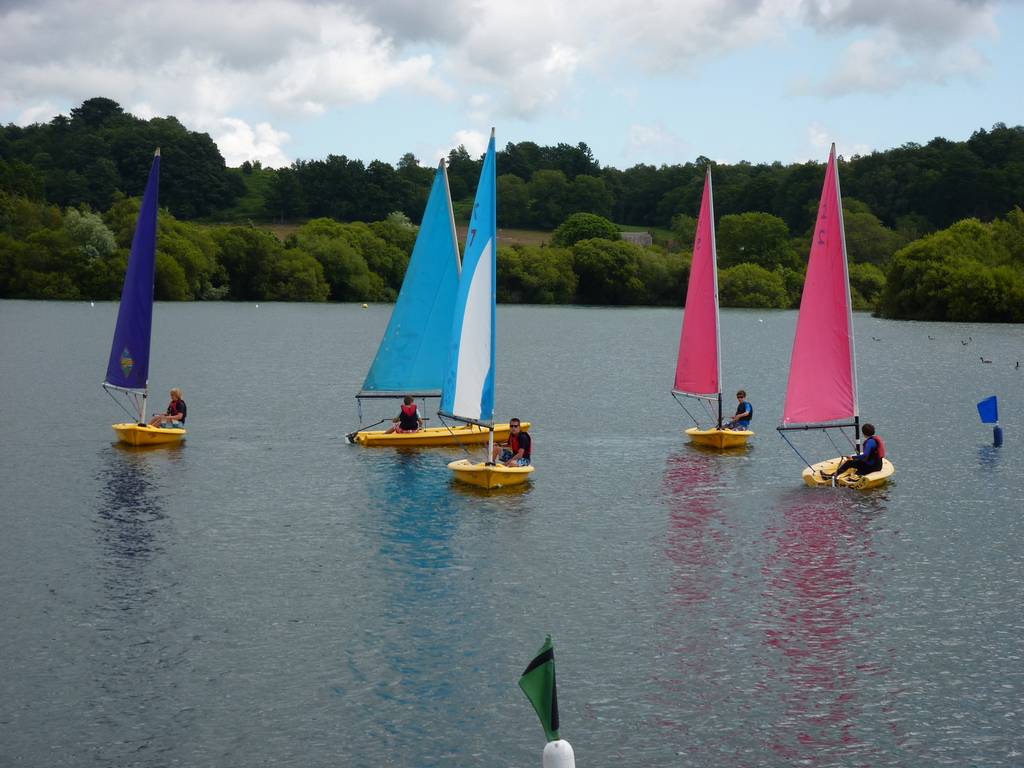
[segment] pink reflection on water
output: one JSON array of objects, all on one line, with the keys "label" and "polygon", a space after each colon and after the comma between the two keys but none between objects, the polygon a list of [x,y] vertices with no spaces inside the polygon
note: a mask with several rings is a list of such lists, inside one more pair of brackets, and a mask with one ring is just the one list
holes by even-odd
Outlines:
[{"label": "pink reflection on water", "polygon": [[676,603],[685,606],[705,601],[721,585],[722,575],[714,566],[730,546],[722,526],[721,510],[716,491],[719,482],[716,470],[711,464],[712,457],[689,450],[669,458],[664,481],[669,501],[669,522],[665,553],[673,565],[670,579],[672,595]]},{"label": "pink reflection on water", "polygon": [[765,532],[775,548],[764,564],[765,589],[762,625],[765,645],[771,650],[762,661],[766,668],[760,692],[779,697],[773,708],[782,720],[771,731],[770,749],[786,760],[808,765],[834,763],[837,753],[856,753],[859,764],[870,764],[871,747],[860,742],[855,728],[863,710],[858,698],[860,676],[879,673],[874,662],[858,664],[860,649],[867,645],[865,622],[859,620],[871,611],[871,592],[864,583],[872,555],[868,519],[855,501],[827,492],[796,492],[783,500],[781,526]]},{"label": "pink reflection on water", "polygon": [[729,555],[732,548],[732,541],[720,497],[723,486],[721,458],[687,447],[668,459],[663,484],[668,516],[663,549],[667,563],[666,603],[658,648],[664,659],[661,673],[655,676],[652,700],[660,715],[652,724],[677,732],[679,754],[696,755],[701,748],[693,739],[707,718],[714,716],[723,694],[707,682],[715,677],[714,669],[719,657],[718,650],[730,631],[715,611],[715,601],[727,588]]}]

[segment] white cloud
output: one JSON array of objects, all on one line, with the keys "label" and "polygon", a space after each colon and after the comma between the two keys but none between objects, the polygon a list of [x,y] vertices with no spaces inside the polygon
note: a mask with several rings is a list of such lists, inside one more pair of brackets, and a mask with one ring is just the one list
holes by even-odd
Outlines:
[{"label": "white cloud", "polygon": [[625,148],[623,154],[626,159],[644,162],[656,157],[662,162],[668,163],[685,161],[686,155],[691,149],[688,143],[659,123],[649,125],[641,124],[632,124],[629,129]]},{"label": "white cloud", "polygon": [[490,132],[484,133],[479,131],[462,129],[456,132],[453,141],[453,146],[463,145],[472,158],[479,158],[486,150],[489,142]]},{"label": "white cloud", "polygon": [[[145,0],[129,5],[108,0],[85,4],[43,1],[35,5],[9,4],[0,8],[0,71],[0,107],[26,121],[46,111],[65,111],[98,94],[138,108],[141,117],[173,113],[192,127],[214,125],[223,120],[237,120],[238,111],[267,113],[282,121],[298,114],[314,115],[353,104],[371,102],[390,91],[406,88],[437,98],[451,98],[451,89],[436,76],[433,56],[423,53],[412,55],[401,52],[384,32],[344,6],[306,3],[295,0],[255,0],[244,4],[235,0],[182,0],[171,5]],[[248,144],[232,129],[221,135],[232,137],[239,152]],[[254,137],[248,149],[254,150],[269,143]],[[283,159],[278,147],[265,156]]]},{"label": "white cloud", "polygon": [[282,149],[282,145],[290,141],[290,136],[285,132],[276,130],[267,123],[260,123],[254,128],[244,121],[234,118],[223,118],[218,121],[218,125],[209,131],[223,154],[228,166],[237,166],[247,161],[260,161],[264,167],[281,167],[289,165],[290,161]]},{"label": "white cloud", "polygon": [[797,89],[827,96],[839,96],[852,93],[895,91],[913,83],[945,84],[957,77],[975,78],[987,66],[987,62],[974,46],[978,39],[993,38],[998,34],[994,19],[994,3],[987,0],[904,0],[894,3],[884,0],[805,0],[804,11],[807,22],[822,34],[837,35],[854,33],[861,36],[843,50],[834,69],[816,82],[803,84]]},{"label": "white cloud", "polygon": [[[303,0],[179,0],[170,5],[152,0],[95,0],[87,5],[64,0],[8,0],[0,5],[0,119],[34,119],[48,111],[66,111],[86,98],[101,95],[138,108],[139,115],[172,114],[207,126],[254,115],[279,129],[290,121],[327,115],[350,106],[377,102],[396,92],[413,93],[442,105],[470,125],[491,125],[511,118],[572,117],[600,89],[603,76],[618,86],[625,71],[635,82],[672,73],[693,77],[715,59],[765,43],[782,43],[797,23],[836,41],[842,52],[801,90],[810,95],[892,91],[914,82],[944,83],[983,72],[987,62],[975,46],[996,34],[995,0],[647,0],[597,0],[556,4],[546,0],[450,0],[444,3],[415,0],[313,2]],[[251,141],[228,129],[216,135],[232,136],[239,155],[266,144],[267,157],[285,157],[278,140],[261,140],[255,128]],[[630,140],[632,151],[654,139],[637,135]]]},{"label": "white cloud", "polygon": [[817,122],[812,122],[807,129],[807,140],[806,155],[795,159],[799,162],[809,161],[824,162],[827,158],[832,143],[836,144],[837,154],[847,159],[855,155],[862,155],[869,154],[873,148],[863,142],[854,142],[839,135],[827,127]]}]

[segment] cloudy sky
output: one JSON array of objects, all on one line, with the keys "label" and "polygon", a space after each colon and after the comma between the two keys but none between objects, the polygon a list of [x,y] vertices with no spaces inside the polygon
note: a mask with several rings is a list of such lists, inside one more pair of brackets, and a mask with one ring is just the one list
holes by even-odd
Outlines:
[{"label": "cloudy sky", "polygon": [[943,137],[959,140],[996,122],[1024,125],[1024,0],[633,0],[558,2],[545,0],[372,0],[333,3],[304,0],[136,0],[130,1],[0,0],[0,123],[44,122],[93,96],[107,96],[142,118],[169,114],[214,137],[230,166],[253,158],[273,166],[335,154],[394,163],[409,150],[427,164],[460,143],[475,153],[482,151],[490,126],[496,125],[499,147],[510,141],[588,143],[601,163],[623,168],[639,163],[679,163],[704,155],[723,162],[823,160],[831,140],[847,155]]}]

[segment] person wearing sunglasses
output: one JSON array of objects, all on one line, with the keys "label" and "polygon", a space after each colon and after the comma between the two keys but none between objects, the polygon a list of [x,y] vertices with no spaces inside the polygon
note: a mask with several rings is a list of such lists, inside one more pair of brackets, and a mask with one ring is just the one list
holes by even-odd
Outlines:
[{"label": "person wearing sunglasses", "polygon": [[509,421],[510,431],[508,441],[494,447],[492,462],[500,462],[509,467],[530,465],[531,459],[532,440],[529,434],[521,431],[521,424],[519,418],[514,418]]}]

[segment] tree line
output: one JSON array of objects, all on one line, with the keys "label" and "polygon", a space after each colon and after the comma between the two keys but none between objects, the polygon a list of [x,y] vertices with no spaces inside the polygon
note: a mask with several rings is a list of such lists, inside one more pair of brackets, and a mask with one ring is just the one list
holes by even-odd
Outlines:
[{"label": "tree line", "polygon": [[[208,135],[190,132],[173,118],[137,119],[109,99],[93,99],[44,125],[0,128],[0,298],[117,298],[138,203],[154,145],[162,147],[161,214],[158,238],[157,298],[177,299],[389,301],[400,287],[434,171],[407,153],[396,166],[332,156],[272,171],[252,162],[230,170]],[[545,147],[523,141],[498,152],[498,225],[556,229],[547,245],[499,247],[499,300],[516,302],[679,305],[684,294],[694,230],[705,168],[711,164],[715,180],[720,293],[722,306],[797,307],[823,172],[822,164],[716,165],[704,158],[677,166],[636,166],[624,171],[601,166],[585,144]],[[842,161],[845,223],[854,306],[895,318],[1022,321],[1024,215],[1016,206],[1024,197],[1024,128],[999,125],[959,143],[941,139]],[[457,218],[467,220],[482,161],[459,146],[446,158]],[[646,248],[622,241],[612,221],[658,228],[656,245]],[[266,219],[307,221],[283,241],[251,224]],[[245,224],[211,224],[211,219]]]}]

